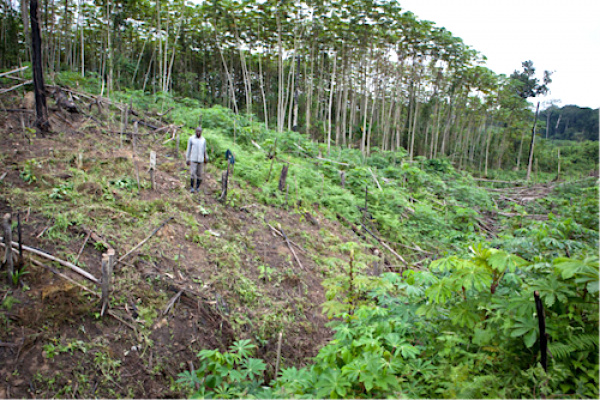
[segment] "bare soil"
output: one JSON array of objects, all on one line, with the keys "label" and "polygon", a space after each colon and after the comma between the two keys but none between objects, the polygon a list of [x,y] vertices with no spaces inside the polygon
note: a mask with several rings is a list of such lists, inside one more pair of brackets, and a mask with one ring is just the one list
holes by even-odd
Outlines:
[{"label": "bare soil", "polygon": [[[310,225],[302,215],[257,203],[250,191],[243,191],[234,180],[230,188],[241,192],[239,204],[234,206],[218,203],[220,171],[210,164],[199,196],[187,193],[187,172],[182,158],[175,158],[172,150],[161,145],[164,138],[150,131],[137,142],[137,161],[143,186],[133,208],[129,203],[131,189],[103,185],[96,180],[76,184],[71,190],[77,194],[77,201],[49,196],[43,205],[32,195],[74,182],[78,170],[116,180],[125,167],[131,168],[133,149],[127,139],[122,148],[117,123],[102,126],[85,116],[51,109],[53,134],[37,138],[29,129],[35,116],[29,112],[0,112],[0,175],[7,173],[0,183],[0,215],[20,213],[24,244],[72,262],[83,247],[89,229],[112,245],[120,258],[170,215],[175,217],[146,244],[115,267],[111,311],[120,318],[100,315],[100,299],[43,267],[30,263],[31,258],[57,270],[99,294],[99,286],[48,260],[25,253],[25,272],[18,288],[7,283],[5,271],[0,269],[0,398],[61,397],[65,398],[118,397],[153,398],[185,397],[190,393],[175,383],[178,374],[198,364],[197,351],[208,348],[225,350],[236,340],[250,338],[257,346],[257,355],[270,365],[264,377],[267,381],[273,377],[278,333],[283,330],[282,366],[304,366],[332,336],[320,306],[326,300],[321,282],[326,274],[316,261],[321,257],[341,257],[328,243],[330,236],[345,242],[353,239],[339,224],[329,221],[314,208],[313,214],[321,226]],[[83,248],[77,264],[99,279],[103,247],[90,238]],[[304,250],[294,249],[303,266],[298,265],[284,240],[263,223],[266,218],[274,227],[277,223]],[[66,209],[84,214],[90,226],[73,223],[65,230],[57,227]],[[158,153],[155,191],[148,189],[147,162],[150,148]],[[192,215],[198,229],[192,229],[181,215]],[[181,291],[181,296],[165,314],[166,303]],[[269,266],[273,272],[267,275],[259,268]],[[27,182],[27,170],[38,179]],[[56,204],[57,214],[52,214],[52,204]],[[14,228],[13,241],[18,239]]]}]

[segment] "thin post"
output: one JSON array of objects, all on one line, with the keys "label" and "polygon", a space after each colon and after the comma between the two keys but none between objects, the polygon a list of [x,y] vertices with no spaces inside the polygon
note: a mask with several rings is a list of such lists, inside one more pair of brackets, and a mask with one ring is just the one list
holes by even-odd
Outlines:
[{"label": "thin post", "polygon": [[547,371],[547,337],[545,327],[545,318],[543,305],[538,291],[534,291],[534,296],[536,308],[538,318],[540,337],[540,348],[541,364],[545,371]]},{"label": "thin post", "polygon": [[12,252],[12,236],[11,217],[11,213],[7,213],[3,216],[2,225],[5,248],[5,263],[7,267],[8,271],[8,279],[9,285],[12,285],[13,281],[14,268]]},{"label": "thin post", "polygon": [[149,170],[151,182],[151,189],[155,191],[155,178],[156,158],[156,152],[151,150],[150,155],[150,166]]},{"label": "thin post", "polygon": [[125,131],[125,116],[127,112],[127,108],[121,110],[121,131],[119,136],[120,138],[120,142],[119,147],[122,148],[123,144],[123,135]]},{"label": "thin post", "polygon": [[180,157],[179,150],[180,152],[180,130],[176,128],[176,147],[175,158],[179,159]]},{"label": "thin post", "polygon": [[132,157],[135,169],[136,175],[137,185],[138,189],[138,193],[140,192],[140,188],[139,169],[137,163],[136,154],[137,150],[136,149],[136,144],[138,132],[138,121],[134,122],[134,132],[132,136],[132,140],[133,152]]},{"label": "thin post", "polygon": [[19,268],[23,268],[24,264],[23,257],[23,247],[22,230],[20,214],[18,211],[17,216],[17,224],[18,244],[19,256],[18,260],[18,264]]},{"label": "thin post", "polygon": [[101,268],[102,272],[101,285],[101,302],[102,306],[100,315],[103,316],[108,307],[109,303],[109,297],[108,299],[109,294],[110,274],[109,257],[106,253],[102,255],[102,261]]},{"label": "thin post", "polygon": [[276,379],[277,377],[280,365],[281,354],[282,340],[282,331],[280,331],[278,336],[277,355],[276,362],[275,373],[274,375]]},{"label": "thin post", "polygon": [[366,217],[368,205],[368,198],[367,200],[368,192],[368,185],[366,185],[365,188],[365,204],[363,212],[363,225],[366,225]]},{"label": "thin post", "polygon": [[558,153],[557,155],[558,157],[558,161],[557,176],[556,180],[558,181],[560,178],[561,166],[560,149],[560,148],[557,149]]}]

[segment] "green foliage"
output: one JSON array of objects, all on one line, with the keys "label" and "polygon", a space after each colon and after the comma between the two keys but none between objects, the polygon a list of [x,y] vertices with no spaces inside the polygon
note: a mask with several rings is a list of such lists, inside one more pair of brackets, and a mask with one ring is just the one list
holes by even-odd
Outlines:
[{"label": "green foliage", "polygon": [[20,172],[20,176],[23,181],[29,184],[34,183],[38,180],[34,172],[35,168],[39,167],[39,163],[34,159],[31,159],[26,161],[22,171]]},{"label": "green foliage", "polygon": [[200,365],[196,371],[180,373],[177,382],[186,385],[193,389],[197,383],[201,388],[193,394],[194,398],[245,398],[258,396],[266,390],[262,388],[263,376],[266,366],[264,362],[251,356],[256,346],[248,340],[239,340],[230,346],[229,351],[223,353],[218,350],[201,350],[198,354]]}]

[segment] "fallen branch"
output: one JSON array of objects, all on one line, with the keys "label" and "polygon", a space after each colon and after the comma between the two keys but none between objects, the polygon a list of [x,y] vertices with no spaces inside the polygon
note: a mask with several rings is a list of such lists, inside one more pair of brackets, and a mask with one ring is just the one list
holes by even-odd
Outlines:
[{"label": "fallen branch", "polygon": [[[281,237],[285,239],[285,238],[282,232],[281,232],[271,225],[265,220],[265,223],[270,227],[272,231]],[[303,252],[305,252],[305,250],[300,246],[288,238],[288,241],[293,245],[299,250]]]},{"label": "fallen branch", "polygon": [[33,80],[29,80],[29,81],[24,82],[6,89],[4,89],[0,90],[0,94],[6,93],[11,91],[28,84],[32,84],[33,82]]},{"label": "fallen branch", "polygon": [[414,243],[412,244],[416,247],[412,247],[398,242],[393,242],[393,244],[398,245],[405,248],[421,253],[431,255],[436,255],[436,253],[433,253],[422,249],[417,245]]},{"label": "fallen branch", "polygon": [[528,218],[536,220],[547,220],[548,216],[544,214],[528,214],[524,215],[522,214],[516,213],[498,212],[498,216],[499,215],[511,218],[514,217],[521,217]]},{"label": "fallen branch", "polygon": [[365,235],[350,221],[339,213],[336,213],[337,218],[348,225],[354,233],[363,238],[366,239]]},{"label": "fallen branch", "polygon": [[[23,250],[27,251],[50,260],[57,262],[62,265],[69,268],[87,279],[99,285],[99,280],[92,275],[86,271],[69,262],[60,259],[50,254],[40,250],[23,245]],[[18,243],[12,241],[12,248],[18,248]],[[0,243],[0,246],[5,247],[4,243]]]},{"label": "fallen branch", "polygon": [[299,265],[303,270],[307,270],[305,268],[300,261],[293,248],[283,229],[281,229],[281,232],[285,240],[288,247],[292,253],[295,259]]},{"label": "fallen branch", "polygon": [[376,177],[371,168],[368,168],[368,169],[372,176],[376,184],[380,191],[381,189],[382,191],[382,188],[379,183]]},{"label": "fallen branch", "polygon": [[128,256],[133,252],[139,248],[144,244],[152,237],[165,225],[172,219],[175,217],[171,216],[161,223],[161,225],[159,226],[148,236],[137,245],[124,255],[118,259],[118,262],[121,262]]},{"label": "fallen branch", "polygon": [[162,113],[157,113],[157,116],[162,117],[163,117],[170,113],[175,107],[172,107],[168,109],[168,110],[161,114]]},{"label": "fallen branch", "polygon": [[332,163],[346,166],[350,166],[350,164],[341,162],[335,161],[328,159],[320,157],[316,156],[318,157],[313,157],[316,159]]},{"label": "fallen branch", "polygon": [[14,73],[20,72],[25,70],[30,67],[29,66],[26,66],[18,68],[17,69],[6,72],[0,73],[0,78]]},{"label": "fallen branch", "polygon": [[77,255],[76,259],[74,263],[75,265],[77,264],[80,257],[91,235],[91,232],[89,232],[86,236],[82,245]]},{"label": "fallen branch", "polygon": [[[40,262],[36,260],[30,259],[33,264],[40,266],[46,269],[60,277],[66,280],[85,291],[101,299],[101,294],[98,293],[90,289],[74,280],[55,269]],[[131,329],[135,332],[138,330],[132,325],[125,321],[111,310],[107,310],[106,313],[125,325]]]},{"label": "fallen branch", "polygon": [[388,245],[382,240],[374,234],[363,224],[361,224],[364,230],[368,233],[374,238],[383,246],[394,255],[406,266],[408,266],[408,264],[406,260],[400,255],[396,252]]},{"label": "fallen branch", "polygon": [[180,290],[176,295],[174,295],[168,303],[166,307],[163,311],[162,314],[163,316],[167,314],[172,307],[182,294],[184,290]]},{"label": "fallen branch", "polygon": [[113,248],[107,241],[90,229],[86,228],[85,226],[81,226],[80,229],[87,234],[89,234],[90,238],[96,242],[101,244],[108,250],[113,249]]},{"label": "fallen branch", "polygon": [[85,291],[99,298],[102,296],[98,293],[81,284],[73,279],[53,268],[44,264],[41,262],[30,258],[30,262],[38,266],[42,267],[64,279],[75,285]]}]

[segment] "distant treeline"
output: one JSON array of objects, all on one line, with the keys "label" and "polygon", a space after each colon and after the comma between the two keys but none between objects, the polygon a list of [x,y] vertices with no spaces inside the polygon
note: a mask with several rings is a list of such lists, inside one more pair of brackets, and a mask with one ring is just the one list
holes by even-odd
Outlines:
[{"label": "distant treeline", "polygon": [[568,105],[561,108],[552,106],[540,113],[540,119],[546,122],[546,132],[542,132],[545,138],[559,140],[573,140],[580,141],[584,140],[599,141],[599,109],[584,108],[573,105]]}]

